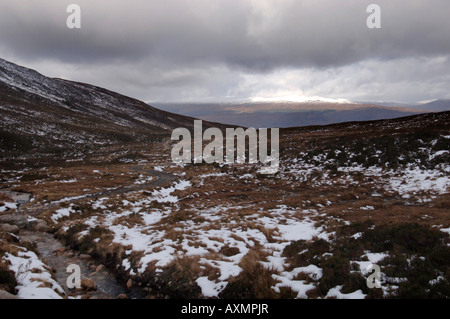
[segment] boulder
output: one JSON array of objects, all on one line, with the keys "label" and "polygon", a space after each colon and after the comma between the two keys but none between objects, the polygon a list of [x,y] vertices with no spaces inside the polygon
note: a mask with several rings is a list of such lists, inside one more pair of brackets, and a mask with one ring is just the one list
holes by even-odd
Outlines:
[{"label": "boulder", "polygon": [[43,220],[39,219],[37,219],[30,222],[27,228],[28,228],[34,231],[42,232],[46,232],[48,228],[48,227],[47,223]]},{"label": "boulder", "polygon": [[0,215],[0,224],[4,223],[18,226],[20,228],[25,228],[28,223],[28,219],[27,216],[22,215],[18,214],[3,214],[5,215]]},{"label": "boulder", "polygon": [[18,226],[17,225],[5,224],[0,224],[0,232],[12,233],[13,234],[18,234],[20,230]]},{"label": "boulder", "polygon": [[92,279],[84,277],[81,281],[81,287],[87,291],[89,291],[96,290],[97,288],[95,283]]}]

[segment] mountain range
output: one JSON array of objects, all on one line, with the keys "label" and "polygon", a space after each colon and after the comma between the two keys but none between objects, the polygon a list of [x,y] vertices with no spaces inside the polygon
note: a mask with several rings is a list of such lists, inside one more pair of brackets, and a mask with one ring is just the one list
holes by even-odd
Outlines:
[{"label": "mountain range", "polygon": [[278,127],[282,128],[315,125],[323,125],[353,121],[366,121],[384,119],[390,119],[417,114],[431,112],[437,112],[450,110],[450,100],[436,100],[426,104],[381,103],[363,102],[333,103],[320,101],[300,102],[256,102],[234,103],[154,103],[157,107],[164,110],[198,118],[209,121],[214,121],[246,127]]},{"label": "mountain range", "polygon": [[159,108],[176,113],[194,117],[209,121],[219,121],[226,124],[230,124],[247,127],[277,127],[282,128],[315,125],[324,125],[343,122],[354,121],[363,121],[383,119],[389,119],[417,114],[421,112],[415,109],[386,107],[372,104],[354,104],[318,102],[308,102],[304,103],[290,102],[267,102],[263,103],[221,104],[156,104]]}]

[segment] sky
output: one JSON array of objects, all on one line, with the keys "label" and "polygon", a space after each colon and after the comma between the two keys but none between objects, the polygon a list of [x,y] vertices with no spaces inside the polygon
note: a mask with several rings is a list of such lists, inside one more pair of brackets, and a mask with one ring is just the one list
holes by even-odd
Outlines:
[{"label": "sky", "polygon": [[[22,0],[18,1],[0,0],[0,57],[15,63],[35,69],[45,75],[93,84],[151,103],[160,102],[206,102],[284,100],[306,100],[310,98],[344,99],[352,101],[390,101],[410,103],[450,97],[450,1],[446,0],[164,0]],[[78,4],[81,10],[81,28],[69,29],[65,23],[70,14],[65,11],[70,3]],[[367,28],[368,4],[379,4],[381,28]]]}]

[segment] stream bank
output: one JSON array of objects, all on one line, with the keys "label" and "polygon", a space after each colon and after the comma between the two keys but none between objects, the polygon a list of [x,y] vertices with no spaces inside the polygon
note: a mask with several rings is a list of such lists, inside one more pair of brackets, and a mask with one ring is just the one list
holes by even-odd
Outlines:
[{"label": "stream bank", "polygon": [[[70,298],[89,299],[112,299],[145,298],[146,295],[144,291],[133,287],[120,284],[115,278],[112,272],[105,266],[96,262],[90,255],[85,254],[81,254],[63,245],[59,240],[55,239],[51,233],[47,232],[48,226],[45,221],[29,215],[21,206],[27,204],[30,200],[32,194],[8,191],[2,190],[2,192],[15,201],[16,209],[0,214],[0,231],[13,234],[19,238],[23,242],[29,242],[35,245],[35,249],[43,263],[52,269],[52,276],[64,291],[66,296]],[[81,276],[81,288],[75,289],[69,289],[67,286],[67,281],[72,272],[68,271],[69,265],[76,265],[79,267]]]}]

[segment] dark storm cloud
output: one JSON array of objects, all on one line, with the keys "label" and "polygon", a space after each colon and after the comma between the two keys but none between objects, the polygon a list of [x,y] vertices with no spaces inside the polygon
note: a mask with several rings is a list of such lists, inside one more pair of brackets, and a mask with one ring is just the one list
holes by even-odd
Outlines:
[{"label": "dark storm cloud", "polygon": [[[396,98],[401,98],[391,91],[392,86],[407,96],[407,89],[416,86],[413,92],[425,92],[431,87],[441,95],[448,81],[450,42],[450,21],[447,17],[450,7],[449,0],[343,0],[337,1],[315,0],[127,0],[61,0],[28,0],[14,1],[0,0],[0,54],[32,67],[42,66],[41,72],[100,85],[144,99],[171,99],[205,96],[248,96],[265,91],[280,92],[287,88],[302,93],[353,96],[364,98],[365,92],[370,92],[370,97],[387,92]],[[82,29],[71,30],[66,27],[66,6],[71,3],[80,4],[82,16]],[[372,2],[381,6],[382,29],[373,30],[366,28],[367,7]],[[376,90],[371,84],[375,78],[378,82]],[[290,83],[281,78],[280,74],[289,77]],[[435,65],[431,71],[423,65]],[[423,78],[422,84],[418,84],[417,78]],[[415,63],[421,63],[414,72]]]},{"label": "dark storm cloud", "polygon": [[446,0],[376,1],[382,7],[382,30],[369,30],[365,23],[367,17],[366,8],[370,2],[358,0],[328,1],[185,1],[86,1],[77,1],[82,9],[82,29],[70,30],[65,27],[66,7],[69,2],[62,1],[9,1],[3,5],[0,15],[0,42],[17,55],[29,58],[50,57],[68,62],[81,61],[88,62],[109,59],[137,59],[154,56],[179,64],[188,63],[225,63],[251,69],[269,69],[286,66],[300,67],[307,66],[327,67],[347,64],[374,57],[389,59],[410,55],[414,56],[443,54],[450,51],[450,19],[446,19],[450,8],[450,3]]}]

